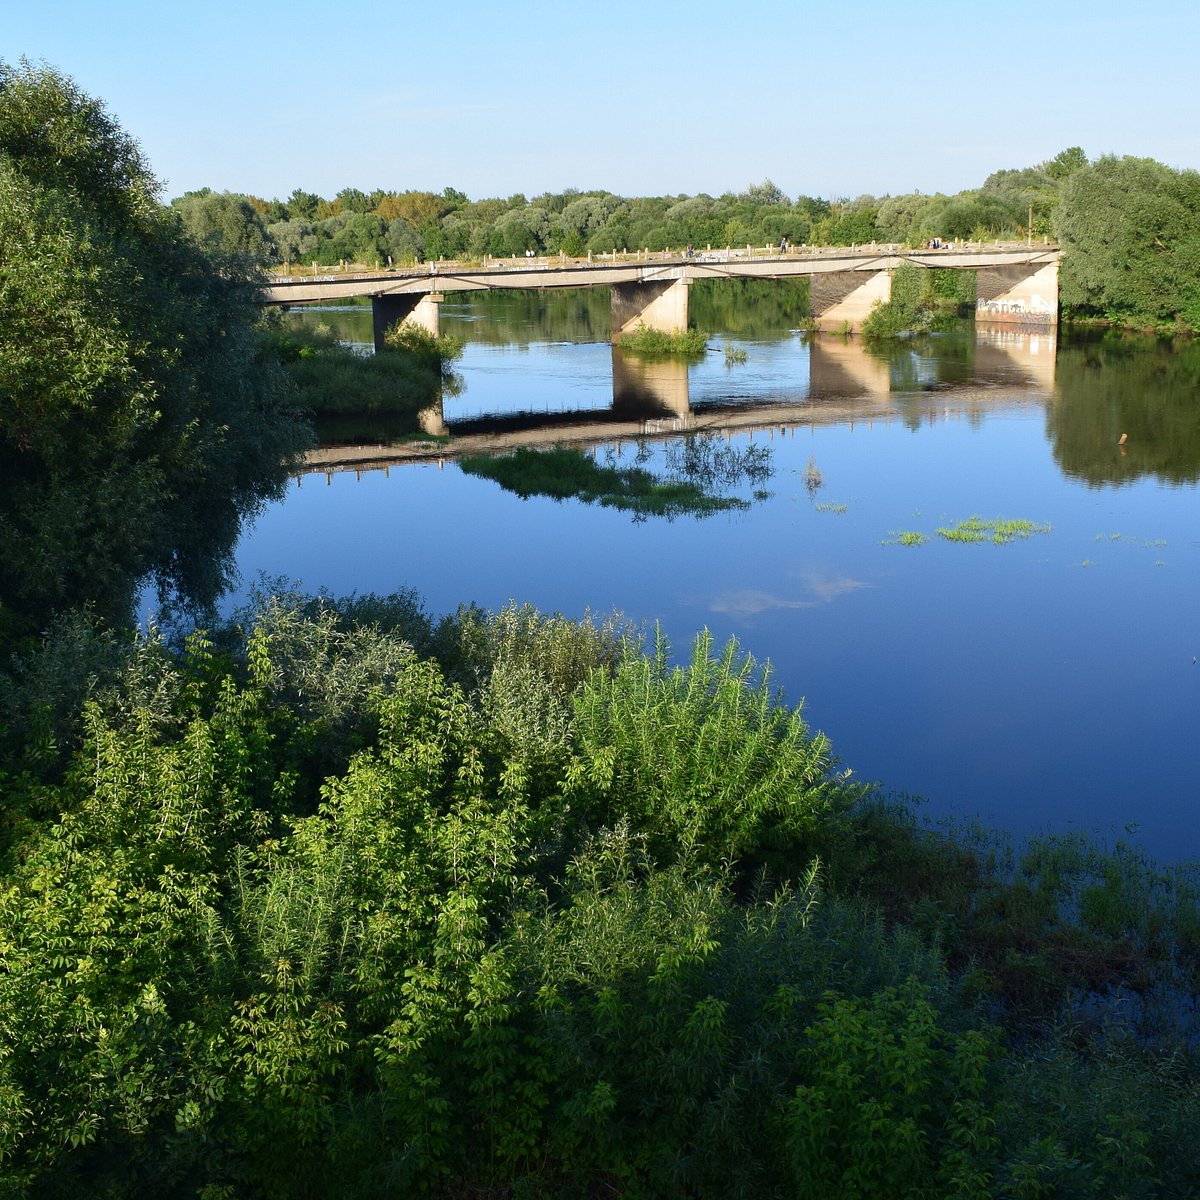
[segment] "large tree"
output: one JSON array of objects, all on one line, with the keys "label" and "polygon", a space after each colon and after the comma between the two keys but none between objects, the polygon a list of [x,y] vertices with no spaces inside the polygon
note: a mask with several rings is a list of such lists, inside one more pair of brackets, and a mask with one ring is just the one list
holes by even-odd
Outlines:
[{"label": "large tree", "polygon": [[225,192],[221,194],[205,188],[172,200],[172,206],[179,215],[188,233],[201,245],[223,256],[242,256],[247,269],[253,269],[278,260],[278,249],[266,232],[262,216],[249,196]]},{"label": "large tree", "polygon": [[1124,324],[1149,326],[1178,323],[1200,331],[1200,174],[1194,171],[1176,171],[1151,159],[1107,156],[1072,172],[1064,183],[1054,226],[1064,252],[1060,284],[1063,305]]},{"label": "large tree", "polygon": [[101,103],[49,68],[0,63],[0,374],[0,615],[29,630],[54,611],[90,601],[107,614],[124,615],[138,582],[152,575],[191,599],[210,600],[229,578],[232,546],[242,517],[281,484],[281,462],[303,442],[304,430],[291,414],[277,367],[264,356],[258,337],[255,284],[238,263],[188,238],[177,215],[156,201],[157,185],[134,141],[109,117]]}]

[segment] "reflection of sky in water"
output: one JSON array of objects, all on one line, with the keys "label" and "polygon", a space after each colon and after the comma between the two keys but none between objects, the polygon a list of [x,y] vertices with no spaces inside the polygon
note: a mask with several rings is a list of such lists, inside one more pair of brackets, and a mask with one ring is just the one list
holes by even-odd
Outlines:
[{"label": "reflection of sky in water", "polygon": [[[498,415],[522,412],[559,412],[607,409],[612,403],[610,346],[603,344],[551,344],[539,346],[492,346],[469,342],[455,368],[465,384],[460,395],[445,403],[445,417],[451,421],[486,415]],[[532,360],[537,367],[528,369]]]},{"label": "reflection of sky in water", "polygon": [[[472,600],[494,609],[512,598],[573,615],[616,608],[646,624],[659,621],[680,654],[704,625],[773,664],[775,681],[832,740],[836,754],[859,775],[929,797],[930,813],[957,812],[1024,833],[1045,828],[1096,830],[1111,838],[1133,821],[1156,854],[1199,854],[1200,694],[1200,639],[1195,616],[1200,577],[1195,487],[1169,488],[1148,479],[1111,489],[1064,480],[1047,445],[1043,403],[965,411],[944,391],[921,403],[919,420],[886,419],[734,434],[730,444],[769,446],[775,467],[767,501],[705,518],[639,522],[611,509],[517,497],[448,463],[309,477],[291,485],[286,501],[265,513],[239,550],[242,571],[276,573],[337,592],[417,588],[434,614]],[[469,385],[461,403],[489,410],[539,397],[552,406],[606,405],[611,385],[607,345],[496,350],[474,345],[462,365]],[[972,515],[1028,518],[1053,525],[1052,533],[1003,546],[950,544],[934,531]],[[805,389],[807,350],[795,337],[771,346],[744,343],[778,393]],[[711,354],[690,376],[692,402],[708,394],[754,393],[754,374]],[[932,535],[923,547],[888,544],[905,529]],[[803,476],[811,458],[822,483],[811,495]]]}]

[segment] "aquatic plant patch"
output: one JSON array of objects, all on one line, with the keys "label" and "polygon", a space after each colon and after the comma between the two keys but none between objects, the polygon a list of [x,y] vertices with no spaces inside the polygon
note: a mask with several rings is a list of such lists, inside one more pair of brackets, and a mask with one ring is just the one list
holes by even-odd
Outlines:
[{"label": "aquatic plant patch", "polygon": [[707,349],[708,335],[703,330],[691,329],[668,332],[651,329],[640,323],[634,331],[621,337],[620,344],[622,349],[650,358],[682,357],[693,357],[703,355]]},{"label": "aquatic plant patch", "polygon": [[977,516],[972,516],[954,526],[937,528],[937,535],[954,542],[991,542],[995,544],[1005,544],[1017,538],[1025,539],[1035,534],[1050,533],[1051,525],[1023,519],[997,519],[987,520]]},{"label": "aquatic plant patch", "polygon": [[919,546],[924,544],[929,540],[929,536],[919,531],[895,531],[890,534],[883,544],[888,545]]}]

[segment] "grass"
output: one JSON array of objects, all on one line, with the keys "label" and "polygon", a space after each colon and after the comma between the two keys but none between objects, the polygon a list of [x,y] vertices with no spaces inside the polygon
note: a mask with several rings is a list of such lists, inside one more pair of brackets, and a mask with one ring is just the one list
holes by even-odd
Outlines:
[{"label": "grass", "polygon": [[651,329],[640,323],[634,331],[621,337],[620,344],[622,349],[647,357],[655,358],[678,357],[695,357],[706,353],[708,336],[704,331],[692,329],[669,332]]},{"label": "grass", "polygon": [[745,349],[727,344],[724,349],[725,363],[727,367],[744,364],[748,359],[748,354]]},{"label": "grass", "polygon": [[279,325],[265,335],[297,392],[297,404],[317,418],[375,415],[395,417],[415,432],[417,412],[435,402],[448,372],[449,362],[462,348],[448,339],[435,339],[429,334],[411,344],[401,339],[384,354],[362,354],[339,342],[327,325],[319,324],[313,327]]},{"label": "grass", "polygon": [[815,511],[822,512],[830,512],[838,514],[843,514],[848,511],[848,507],[845,503],[822,502],[814,505]]},{"label": "grass", "polygon": [[896,544],[906,546],[919,546],[924,544],[929,540],[929,536],[919,531],[897,531],[890,533],[884,544]]},{"label": "grass", "polygon": [[811,455],[802,474],[805,486],[810,496],[814,496],[817,490],[822,487],[824,482],[822,473],[815,463],[815,459]]},{"label": "grass", "polygon": [[995,544],[1005,544],[1017,538],[1027,539],[1034,534],[1050,532],[1052,526],[1023,519],[1001,519],[986,520],[977,516],[972,516],[954,526],[937,528],[937,535],[954,542],[991,542]]}]

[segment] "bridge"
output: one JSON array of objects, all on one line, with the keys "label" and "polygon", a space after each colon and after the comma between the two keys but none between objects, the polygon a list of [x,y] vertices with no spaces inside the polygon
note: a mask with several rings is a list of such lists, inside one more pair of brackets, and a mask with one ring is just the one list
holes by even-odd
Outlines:
[{"label": "bridge", "polygon": [[420,268],[300,277],[274,275],[261,291],[264,304],[288,306],[357,297],[371,297],[375,346],[381,348],[386,330],[399,321],[410,321],[437,333],[440,327],[438,306],[449,292],[503,289],[537,290],[603,286],[611,288],[613,341],[640,325],[670,333],[687,328],[689,286],[700,279],[811,279],[812,314],[817,330],[855,332],[877,302],[889,299],[893,272],[905,262],[927,269],[971,270],[977,274],[977,321],[1054,327],[1057,323],[1059,249],[1051,247],[969,244],[923,251],[883,247],[787,250],[783,253],[727,250],[680,256],[649,254],[601,256],[600,261],[547,258],[487,262],[477,267],[454,263],[432,263]]}]

